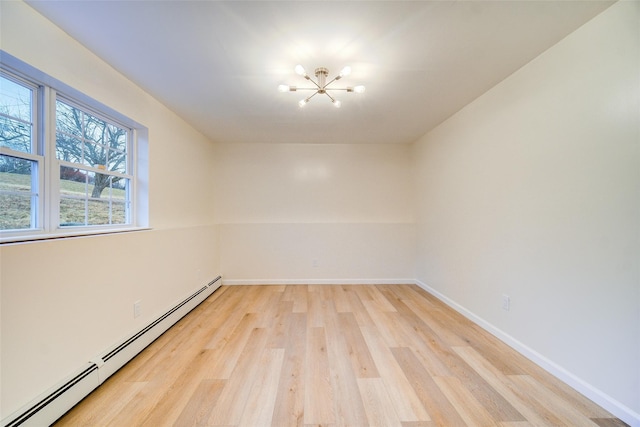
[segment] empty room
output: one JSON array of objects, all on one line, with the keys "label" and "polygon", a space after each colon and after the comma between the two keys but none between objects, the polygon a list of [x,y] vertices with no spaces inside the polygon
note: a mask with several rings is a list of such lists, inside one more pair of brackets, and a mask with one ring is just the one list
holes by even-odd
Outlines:
[{"label": "empty room", "polygon": [[228,1],[150,0],[144,1],[0,0],[0,418],[3,426],[427,426],[640,426],[640,1],[604,1]]}]

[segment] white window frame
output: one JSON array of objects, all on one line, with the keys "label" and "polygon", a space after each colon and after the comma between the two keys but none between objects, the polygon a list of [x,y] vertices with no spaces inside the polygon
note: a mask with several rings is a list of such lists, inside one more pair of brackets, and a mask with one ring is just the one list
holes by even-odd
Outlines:
[{"label": "white window frame", "polygon": [[[37,217],[36,228],[13,230],[0,230],[0,243],[4,243],[141,230],[148,227],[148,129],[140,124],[95,100],[0,50],[0,69],[18,82],[34,90],[33,105],[32,153],[19,152],[5,147],[0,147],[0,153],[6,155],[35,162],[37,169],[37,183],[38,205],[36,210],[31,213]],[[60,226],[59,206],[60,202],[60,166],[78,167],[71,163],[59,160],[56,156],[56,103],[57,99],[109,123],[127,130],[129,135],[127,143],[127,171],[126,176],[129,180],[129,223],[80,226]],[[87,165],[78,165],[83,169],[100,173],[105,172]]]},{"label": "white window frame", "polygon": [[14,150],[6,147],[0,147],[0,154],[22,160],[33,162],[36,170],[35,177],[32,171],[31,183],[32,191],[37,195],[37,203],[35,207],[31,198],[31,224],[36,223],[36,228],[41,228],[43,224],[44,214],[43,202],[44,174],[44,157],[42,144],[40,143],[41,137],[41,118],[39,113],[42,101],[42,89],[36,84],[28,80],[16,75],[11,74],[6,77],[20,85],[31,90],[31,132],[30,151],[26,152]]}]

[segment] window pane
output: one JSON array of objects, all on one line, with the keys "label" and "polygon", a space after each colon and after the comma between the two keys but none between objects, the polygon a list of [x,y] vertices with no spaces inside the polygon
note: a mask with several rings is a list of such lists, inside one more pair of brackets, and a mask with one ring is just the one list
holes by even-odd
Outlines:
[{"label": "window pane", "polygon": [[82,163],[82,158],[83,144],[81,139],[78,139],[66,134],[58,132],[56,135],[56,157],[61,160],[77,163]]},{"label": "window pane", "polygon": [[129,180],[114,176],[81,169],[62,166],[60,172],[60,223],[61,227],[119,224],[129,224],[129,209],[130,203],[128,195]]},{"label": "window pane", "polygon": [[2,209],[2,213],[0,217],[0,230],[13,230],[34,228],[32,224],[31,207],[32,201],[31,197],[27,195],[5,194],[0,191],[0,209]]},{"label": "window pane", "polygon": [[56,101],[56,157],[61,160],[81,163],[83,158],[83,123],[84,117],[81,111],[60,101]]},{"label": "window pane", "polygon": [[117,180],[114,178],[111,191],[112,203],[112,224],[127,224],[131,223],[130,212],[130,208],[131,204],[129,195],[130,183],[130,179],[119,179]]},{"label": "window pane", "polygon": [[62,167],[60,169],[60,226],[86,225],[86,208],[85,203],[87,196],[87,172],[77,168]]},{"label": "window pane", "polygon": [[102,169],[106,169],[107,157],[107,151],[103,145],[96,144],[90,141],[86,141],[84,147],[84,156],[83,163],[90,166]]},{"label": "window pane", "polygon": [[88,200],[88,225],[98,225],[109,224],[110,211],[109,200]]},{"label": "window pane", "polygon": [[28,123],[32,123],[32,89],[19,84],[13,81],[3,77],[0,77],[0,104],[2,109],[1,112],[9,116]]},{"label": "window pane", "polygon": [[61,185],[60,188],[61,194],[84,198],[86,193],[86,181],[87,177],[86,172],[77,168],[66,167],[62,166],[60,174]]},{"label": "window pane", "polygon": [[60,101],[56,101],[56,128],[58,132],[81,137],[83,133],[82,131],[83,125],[83,116],[81,111]]},{"label": "window pane", "polygon": [[127,213],[128,209],[124,201],[112,200],[112,224],[128,224],[129,222],[127,219]]},{"label": "window pane", "polygon": [[0,155],[0,230],[36,228],[36,223],[37,201],[38,196],[33,184],[36,173],[36,163],[31,161],[2,155]]},{"label": "window pane", "polygon": [[126,153],[127,143],[127,138],[128,134],[126,130],[113,125],[108,125],[108,134],[109,148],[117,150]]},{"label": "window pane", "polygon": [[108,150],[108,158],[107,162],[108,166],[108,170],[118,172],[123,174],[127,172],[126,163],[126,156],[124,152],[117,151],[113,150]]},{"label": "window pane", "polygon": [[84,200],[65,198],[61,197],[60,202],[60,227],[81,226],[85,225],[86,213]]},{"label": "window pane", "polygon": [[85,137],[87,140],[95,142],[101,144],[107,144],[107,123],[89,114],[85,113],[84,115],[85,119]]},{"label": "window pane", "polygon": [[31,143],[32,139],[31,130],[31,125],[4,116],[0,116],[0,145],[21,152],[31,152]]},{"label": "window pane", "polygon": [[113,182],[111,192],[111,196],[113,207],[111,208],[112,212],[112,220],[114,224],[131,224],[131,199],[130,194],[131,184],[131,180],[127,179],[121,179]]},{"label": "window pane", "polygon": [[90,197],[92,198],[109,197],[109,191],[104,191],[109,189],[111,182],[109,175],[97,173],[89,172],[90,176],[89,179],[89,183],[93,185],[90,188],[91,193]]},{"label": "window pane", "polygon": [[32,152],[32,129],[33,125],[32,120],[33,90],[3,77],[0,77],[0,146],[4,146],[17,151],[28,152]]}]

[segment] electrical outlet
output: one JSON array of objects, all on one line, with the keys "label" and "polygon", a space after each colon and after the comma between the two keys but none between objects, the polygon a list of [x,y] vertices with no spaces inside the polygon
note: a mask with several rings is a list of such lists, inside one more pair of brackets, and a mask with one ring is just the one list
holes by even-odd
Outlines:
[{"label": "electrical outlet", "polygon": [[141,300],[137,300],[139,301],[134,302],[134,318],[136,318],[140,316],[141,314]]},{"label": "electrical outlet", "polygon": [[509,311],[510,309],[510,298],[508,295],[504,294],[502,296],[502,309],[506,311]]},{"label": "electrical outlet", "polygon": [[316,268],[316,266],[317,268],[319,263],[317,258],[313,258],[315,259],[312,259],[312,267]]}]

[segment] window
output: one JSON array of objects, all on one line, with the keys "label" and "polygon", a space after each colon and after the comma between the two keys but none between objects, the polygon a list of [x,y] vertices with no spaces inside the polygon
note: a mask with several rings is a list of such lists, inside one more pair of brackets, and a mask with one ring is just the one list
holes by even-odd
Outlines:
[{"label": "window", "polygon": [[5,68],[5,55],[3,51],[3,66],[0,70],[0,237],[4,242],[73,235],[122,231],[146,226],[146,194],[143,198],[138,183],[146,178],[146,165],[141,162],[146,156],[146,128],[47,76],[39,80],[43,75],[12,57],[19,70]]},{"label": "window", "polygon": [[59,215],[61,227],[98,225],[129,224],[131,216],[130,190],[132,177],[129,173],[128,148],[131,130],[109,122],[72,105],[67,101],[57,99],[56,104],[56,156],[59,162]]},{"label": "window", "polygon": [[0,79],[0,151],[0,230],[13,229],[36,229],[40,223],[39,172],[42,168],[43,157],[39,155],[36,142],[37,138],[34,123],[38,90],[36,86],[31,85],[16,79],[10,79],[2,75]]}]

